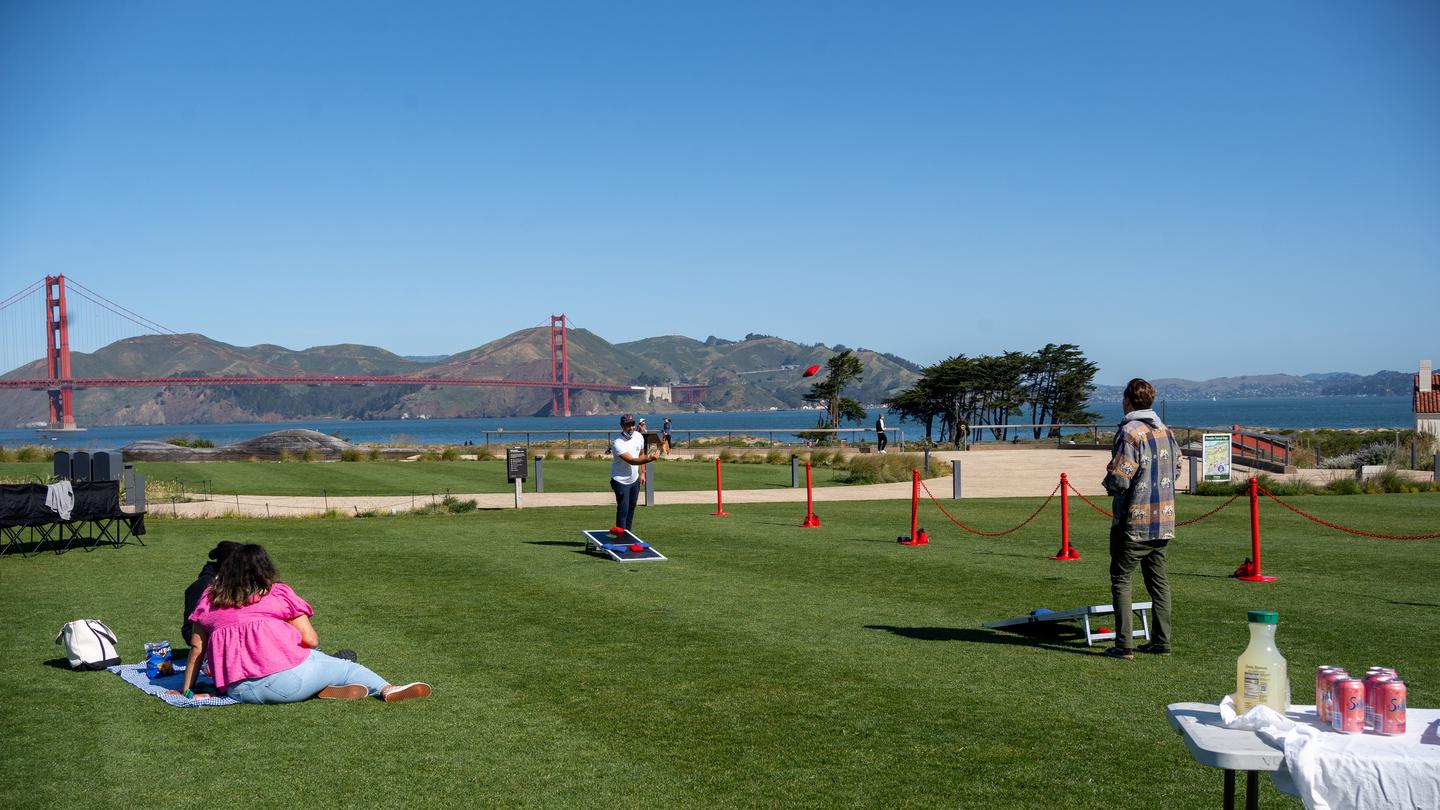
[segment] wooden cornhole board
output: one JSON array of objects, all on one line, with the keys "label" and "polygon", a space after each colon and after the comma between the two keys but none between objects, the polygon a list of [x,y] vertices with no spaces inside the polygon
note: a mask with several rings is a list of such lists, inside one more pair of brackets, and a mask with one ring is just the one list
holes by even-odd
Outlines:
[{"label": "wooden cornhole board", "polygon": [[[586,551],[604,556],[609,559],[618,562],[662,561],[668,559],[628,530],[620,537],[610,535],[609,530],[585,530],[581,533],[586,537]],[[629,547],[633,544],[644,544],[645,548],[640,551],[632,551]]]},{"label": "wooden cornhole board", "polygon": [[[984,622],[984,627],[993,629],[1023,625],[1031,625],[1054,622],[1078,621],[1081,625],[1088,646],[1092,646],[1095,642],[1116,638],[1116,632],[1099,633],[1092,630],[1091,616],[1112,615],[1114,612],[1113,605],[1106,604],[1040,613],[1033,613],[1014,618]],[[1150,601],[1132,603],[1132,610],[1140,615],[1140,628],[1132,631],[1133,636],[1150,640],[1148,613],[1152,606]]]}]

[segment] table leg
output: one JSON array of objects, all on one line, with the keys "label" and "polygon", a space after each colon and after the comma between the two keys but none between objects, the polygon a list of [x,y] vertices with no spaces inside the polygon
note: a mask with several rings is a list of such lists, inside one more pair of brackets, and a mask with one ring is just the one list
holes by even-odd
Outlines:
[{"label": "table leg", "polygon": [[1223,782],[1224,786],[1223,795],[1223,805],[1224,810],[1234,810],[1235,771],[1226,769],[1223,773]]},{"label": "table leg", "polygon": [[1259,771],[1248,771],[1246,779],[1246,810],[1257,810],[1258,806],[1258,787]]}]

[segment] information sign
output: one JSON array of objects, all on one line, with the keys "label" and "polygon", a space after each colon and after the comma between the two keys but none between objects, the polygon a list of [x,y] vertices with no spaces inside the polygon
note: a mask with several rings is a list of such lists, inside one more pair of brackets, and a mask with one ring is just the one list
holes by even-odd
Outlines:
[{"label": "information sign", "polygon": [[1232,433],[1205,433],[1202,438],[1202,481],[1230,482],[1232,470]]},{"label": "information sign", "polygon": [[525,448],[507,448],[506,455],[507,482],[525,481],[527,477],[527,452]]}]

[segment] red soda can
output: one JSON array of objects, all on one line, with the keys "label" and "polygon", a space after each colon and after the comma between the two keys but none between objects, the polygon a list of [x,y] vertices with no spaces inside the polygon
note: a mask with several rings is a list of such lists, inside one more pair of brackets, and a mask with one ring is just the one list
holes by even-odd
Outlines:
[{"label": "red soda can", "polygon": [[1325,675],[1340,668],[1333,665],[1322,665],[1316,668],[1315,681],[1315,702],[1317,713],[1322,723],[1328,721],[1328,717],[1324,707],[1324,695],[1326,687]]},{"label": "red soda can", "polygon": [[1348,675],[1342,667],[1326,674],[1322,696],[1324,722],[1328,724],[1333,722],[1334,708],[1334,686],[1337,681],[1348,679]]},{"label": "red soda can", "polygon": [[1380,685],[1377,705],[1380,717],[1380,724],[1377,728],[1378,732],[1384,735],[1396,736],[1405,734],[1406,728],[1407,688],[1405,682],[1398,680],[1390,680]]},{"label": "red soda can", "polygon": [[1345,678],[1333,682],[1331,725],[1333,729],[1342,733],[1361,734],[1365,729],[1365,684],[1361,679]]},{"label": "red soda can", "polygon": [[1370,728],[1378,728],[1377,718],[1378,684],[1386,680],[1391,680],[1390,676],[1379,670],[1372,670],[1363,679],[1365,687],[1366,709],[1366,726]]}]

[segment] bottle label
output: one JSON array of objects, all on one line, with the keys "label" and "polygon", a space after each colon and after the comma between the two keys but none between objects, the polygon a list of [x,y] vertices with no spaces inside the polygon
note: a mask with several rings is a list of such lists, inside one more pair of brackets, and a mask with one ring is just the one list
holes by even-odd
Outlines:
[{"label": "bottle label", "polygon": [[1264,703],[1270,690],[1270,675],[1268,671],[1262,668],[1246,665],[1243,677],[1243,691],[1244,705],[1242,713],[1255,705]]}]

